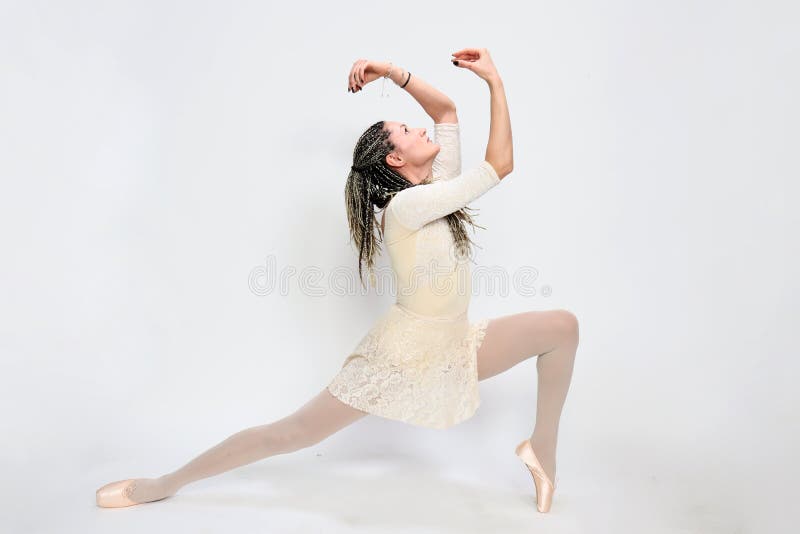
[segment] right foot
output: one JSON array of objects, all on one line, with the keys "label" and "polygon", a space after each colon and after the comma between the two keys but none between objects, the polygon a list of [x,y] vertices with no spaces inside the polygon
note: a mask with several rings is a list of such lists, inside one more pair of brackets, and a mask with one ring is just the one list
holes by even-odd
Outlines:
[{"label": "right foot", "polygon": [[532,440],[530,440],[532,448],[534,449],[535,454],[541,465],[545,473],[553,484],[555,485],[555,470],[556,468],[555,447],[538,444]]},{"label": "right foot", "polygon": [[[538,451],[535,449],[531,440],[527,438],[517,446],[516,453],[523,461],[533,477],[536,488],[536,496],[537,508],[540,512],[545,513],[549,511],[555,488],[555,482],[552,477],[554,474],[554,470],[548,467],[548,464],[552,464],[546,456],[546,449],[540,446]],[[546,483],[543,478],[549,479],[549,483]]]}]

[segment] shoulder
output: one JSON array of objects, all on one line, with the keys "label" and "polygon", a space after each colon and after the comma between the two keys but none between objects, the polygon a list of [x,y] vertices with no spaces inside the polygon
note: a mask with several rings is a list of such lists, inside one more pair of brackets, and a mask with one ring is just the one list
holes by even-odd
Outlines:
[{"label": "shoulder", "polygon": [[[391,245],[398,242],[411,235],[416,233],[418,229],[412,228],[404,222],[403,214],[407,213],[410,207],[402,205],[405,195],[401,195],[402,191],[396,194],[383,211],[384,223],[384,229],[383,229],[386,245]],[[399,197],[400,203],[397,202]]]}]

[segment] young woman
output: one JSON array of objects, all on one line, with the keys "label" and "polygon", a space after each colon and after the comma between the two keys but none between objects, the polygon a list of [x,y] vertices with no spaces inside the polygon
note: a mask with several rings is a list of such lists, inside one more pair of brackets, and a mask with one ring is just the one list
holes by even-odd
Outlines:
[{"label": "young woman", "polygon": [[[412,128],[400,122],[379,121],[371,126],[358,139],[345,189],[346,205],[351,237],[359,252],[359,277],[363,283],[363,265],[367,266],[374,281],[374,258],[379,242],[388,250],[397,286],[397,299],[363,337],[326,388],[293,413],[277,421],[238,432],[175,471],[156,479],[128,479],[105,485],[95,493],[99,507],[121,507],[159,500],[171,496],[188,484],[273,455],[290,453],[315,444],[369,414],[431,428],[448,428],[472,417],[479,405],[478,383],[537,355],[538,391],[536,422],[532,435],[521,442],[514,451],[534,478],[539,512],[548,512],[554,491],[558,424],[569,387],[578,343],[578,323],[574,314],[566,310],[530,311],[469,323],[467,314],[471,291],[469,257],[470,243],[464,223],[475,225],[466,205],[490,190],[513,170],[512,136],[504,86],[487,49],[466,48],[451,55],[454,66],[472,71],[489,85],[491,125],[484,161],[465,172],[461,172],[460,133],[455,104],[445,95],[412,74],[387,62],[356,60],[348,77],[348,92],[360,92],[364,85],[385,76],[413,96],[435,122],[433,141],[424,128]],[[375,208],[382,210],[382,221],[378,223]]]}]

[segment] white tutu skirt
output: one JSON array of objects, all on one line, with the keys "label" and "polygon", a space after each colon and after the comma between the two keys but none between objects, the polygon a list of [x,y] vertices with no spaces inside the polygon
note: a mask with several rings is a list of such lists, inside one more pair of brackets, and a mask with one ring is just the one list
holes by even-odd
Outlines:
[{"label": "white tutu skirt", "polygon": [[477,367],[477,351],[484,338],[489,318],[470,324],[466,312],[457,318],[437,318],[420,315],[394,303],[379,319],[345,360],[341,369],[327,387],[331,394],[346,404],[374,415],[428,428],[444,429],[460,423],[473,415],[480,404]]}]

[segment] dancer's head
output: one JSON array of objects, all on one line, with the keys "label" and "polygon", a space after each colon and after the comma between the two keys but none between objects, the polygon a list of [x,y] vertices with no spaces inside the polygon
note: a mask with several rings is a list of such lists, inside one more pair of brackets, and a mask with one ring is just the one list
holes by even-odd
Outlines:
[{"label": "dancer's head", "polygon": [[[383,209],[397,193],[407,188],[432,182],[432,163],[442,147],[429,141],[425,128],[409,128],[400,122],[380,121],[370,126],[358,139],[353,154],[353,163],[345,186],[346,207],[351,237],[359,252],[359,277],[363,282],[362,265],[366,264],[371,273],[374,265],[374,255],[381,237],[376,238],[375,231],[380,225],[375,215],[375,208]],[[467,255],[470,242],[462,222],[467,222],[476,226],[467,211],[471,208],[465,208],[446,216],[459,254]]]},{"label": "dancer's head", "polygon": [[385,121],[383,128],[390,133],[388,139],[394,148],[385,158],[387,165],[397,171],[407,180],[413,184],[424,183],[430,179],[432,170],[433,162],[440,151],[441,147],[430,139],[425,128],[413,128],[401,122]]}]

